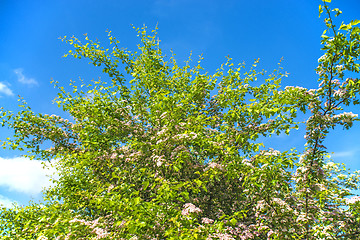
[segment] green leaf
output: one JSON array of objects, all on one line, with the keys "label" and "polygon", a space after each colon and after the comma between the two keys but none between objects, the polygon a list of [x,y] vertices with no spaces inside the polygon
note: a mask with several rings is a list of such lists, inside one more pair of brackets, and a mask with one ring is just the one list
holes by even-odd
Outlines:
[{"label": "green leaf", "polygon": [[143,183],[143,190],[146,190],[149,185],[149,181],[148,180],[144,182]]},{"label": "green leaf", "polygon": [[141,199],[140,197],[137,197],[133,200],[134,204],[134,205],[138,205],[140,203]]},{"label": "green leaf", "polygon": [[321,4],[319,6],[319,18],[323,12],[323,8]]},{"label": "green leaf", "polygon": [[354,26],[355,26],[360,23],[360,20],[353,20],[352,22],[351,20],[351,25]]}]

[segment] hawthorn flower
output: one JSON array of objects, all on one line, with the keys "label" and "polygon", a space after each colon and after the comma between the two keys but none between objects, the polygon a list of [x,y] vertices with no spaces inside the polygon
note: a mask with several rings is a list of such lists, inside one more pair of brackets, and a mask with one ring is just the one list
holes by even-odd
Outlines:
[{"label": "hawthorn flower", "polygon": [[222,170],[223,169],[222,165],[215,162],[211,162],[208,164],[208,168],[218,169]]},{"label": "hawthorn flower", "polygon": [[352,197],[348,199],[346,199],[346,203],[349,204],[354,204],[359,201],[360,201],[360,196],[356,196]]},{"label": "hawthorn flower", "polygon": [[153,159],[158,167],[160,167],[165,161],[164,156],[160,156],[157,155],[153,156]]},{"label": "hawthorn flower", "polygon": [[165,139],[161,139],[156,142],[156,146],[157,145],[168,140],[167,138]]},{"label": "hawthorn flower", "polygon": [[346,69],[345,68],[343,65],[337,65],[336,68],[338,71],[342,71]]},{"label": "hawthorn flower", "polygon": [[158,136],[162,135],[167,131],[167,127],[165,126],[162,130],[157,133]]},{"label": "hawthorn flower", "polygon": [[332,116],[334,117],[331,118],[336,119],[342,119],[342,122],[351,123],[354,119],[358,117],[358,114],[355,114],[351,112],[345,112],[343,113]]},{"label": "hawthorn flower", "polygon": [[339,89],[334,92],[334,96],[337,96],[342,97],[346,94],[346,90],[344,89]]},{"label": "hawthorn flower", "polygon": [[322,55],[318,60],[318,62],[320,62],[326,59],[326,55]]},{"label": "hawthorn flower", "polygon": [[189,134],[192,135],[192,139],[196,139],[198,135],[196,133],[192,132]]},{"label": "hawthorn flower", "polygon": [[307,90],[308,95],[313,96],[315,95],[316,89],[311,89]]},{"label": "hawthorn flower", "polygon": [[213,237],[220,240],[234,240],[234,239],[231,235],[224,233],[217,233],[213,235],[211,235],[205,240],[210,240],[214,239],[211,237]]},{"label": "hawthorn flower", "polygon": [[218,240],[234,240],[234,239],[231,235],[227,234],[219,234],[216,236],[220,239]]},{"label": "hawthorn flower", "polygon": [[260,210],[260,211],[264,209],[266,206],[266,204],[264,200],[261,200],[257,202],[256,209]]},{"label": "hawthorn flower", "polygon": [[335,79],[330,82],[336,85],[340,85],[340,80],[339,79]]},{"label": "hawthorn flower", "polygon": [[271,149],[267,151],[263,154],[266,156],[277,156],[281,154],[281,152],[277,150]]},{"label": "hawthorn flower", "polygon": [[247,159],[243,159],[242,162],[243,164],[251,168],[255,167],[251,164],[251,160]]},{"label": "hawthorn flower", "polygon": [[306,89],[306,88],[298,86],[293,87],[295,86],[287,86],[286,85],[285,90],[294,90],[305,91]]},{"label": "hawthorn flower", "polygon": [[318,87],[320,87],[325,84],[325,80],[323,80],[319,83]]},{"label": "hawthorn flower", "polygon": [[111,184],[108,188],[107,191],[109,194],[111,191],[115,186]]},{"label": "hawthorn flower", "polygon": [[92,229],[92,233],[96,234],[96,239],[101,239],[107,237],[109,234],[106,230],[98,227],[100,218],[98,218],[92,221],[87,221],[83,219],[79,219],[75,218],[71,220],[70,219],[69,223],[75,223],[77,222],[87,226],[91,228],[89,229]]},{"label": "hawthorn flower", "polygon": [[214,222],[214,220],[207,218],[202,218],[202,223],[206,224],[210,224]]},{"label": "hawthorn flower", "polygon": [[316,72],[318,75],[321,75],[325,72],[321,69],[317,69]]},{"label": "hawthorn flower", "polygon": [[173,137],[174,140],[189,139],[189,138],[194,139],[196,139],[198,135],[196,133],[192,132],[188,133],[190,134],[185,133],[181,134],[178,134]]},{"label": "hawthorn flower", "polygon": [[325,168],[331,170],[337,168],[337,165],[333,162],[329,162],[325,164],[324,167]]},{"label": "hawthorn flower", "polygon": [[267,237],[269,238],[273,236],[275,233],[274,231],[270,229],[267,233]]},{"label": "hawthorn flower", "polygon": [[181,213],[182,215],[187,216],[191,213],[198,213],[202,212],[202,210],[191,203],[187,203],[185,204],[184,204],[183,208],[184,206],[184,208]]},{"label": "hawthorn flower", "polygon": [[96,234],[98,236],[95,238],[99,239],[104,238],[108,236],[108,233],[103,229],[97,227],[95,228],[94,228],[92,232]]},{"label": "hawthorn flower", "polygon": [[300,213],[296,220],[298,222],[306,222],[309,218],[305,213],[301,213],[301,215]]},{"label": "hawthorn flower", "polygon": [[166,112],[162,113],[162,115],[160,117],[161,119],[165,118],[165,117],[167,113],[168,112]]},{"label": "hawthorn flower", "polygon": [[286,202],[279,198],[274,198],[273,201],[278,204],[278,205],[283,206],[287,205]]}]

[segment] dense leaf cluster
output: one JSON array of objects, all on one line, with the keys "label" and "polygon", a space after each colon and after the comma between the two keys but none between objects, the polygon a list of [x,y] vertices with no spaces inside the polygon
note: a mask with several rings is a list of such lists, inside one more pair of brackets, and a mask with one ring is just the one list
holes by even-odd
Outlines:
[{"label": "dense leaf cluster", "polygon": [[[2,208],[0,212],[0,236],[4,239],[360,239],[360,197],[347,198],[353,189],[357,189],[358,173],[348,175],[341,165],[325,160],[328,154],[323,142],[328,132],[339,124],[348,129],[357,118],[356,114],[343,112],[342,105],[359,104],[360,78],[346,78],[348,72],[359,73],[360,36],[359,21],[343,24],[337,29],[330,14],[340,15],[341,11],[337,9],[331,10],[325,3],[320,6],[320,13],[326,14],[325,22],[327,28],[322,37],[324,55],[318,60],[319,88],[281,87],[281,79],[286,76],[280,67],[271,74],[256,70],[257,61],[248,69],[242,64],[234,65],[230,59],[211,75],[201,67],[201,59],[192,67],[190,59],[181,67],[172,55],[169,59],[163,54],[156,39],[156,30],[149,34],[145,27],[137,30],[141,40],[137,53],[120,48],[118,40],[109,32],[110,48],[106,49],[86,36],[85,43],[74,37],[62,39],[75,48],[68,53],[76,58],[88,58],[93,65],[100,67],[111,80],[107,83],[100,79],[80,88],[72,82],[73,92],[67,92],[60,86],[57,105],[72,116],[69,120],[53,115],[35,114],[24,101],[21,106],[23,110],[17,113],[0,110],[1,123],[15,130],[14,138],[2,141],[3,147],[30,151],[28,157],[51,160],[58,170],[59,179],[54,180],[55,185],[44,192],[44,202],[23,207]],[[301,154],[294,149],[282,152],[269,148],[259,141],[259,137],[288,133],[301,125],[306,125],[306,149]],[[299,113],[309,118],[303,122],[298,122]],[[51,149],[44,149],[43,144],[50,141],[52,145]]]}]

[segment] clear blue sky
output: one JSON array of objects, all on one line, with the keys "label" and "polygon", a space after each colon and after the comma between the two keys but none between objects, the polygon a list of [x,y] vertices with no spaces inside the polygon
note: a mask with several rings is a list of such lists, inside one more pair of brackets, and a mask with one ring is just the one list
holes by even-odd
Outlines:
[{"label": "clear blue sky", "polygon": [[[317,65],[317,59],[323,54],[320,50],[320,36],[325,28],[322,20],[318,18],[318,7],[321,0],[278,0],[274,1],[264,0],[224,0],[220,1],[206,0],[56,0],[49,1],[28,0],[0,0],[0,105],[6,109],[17,110],[17,95],[24,97],[35,112],[54,114],[62,114],[52,102],[57,92],[49,82],[52,78],[67,87],[70,79],[83,78],[87,81],[100,77],[102,72],[85,62],[61,56],[72,48],[59,40],[60,36],[75,36],[82,38],[86,32],[91,39],[99,39],[102,43],[107,44],[107,28],[120,40],[122,46],[133,50],[139,42],[131,25],[139,27],[145,24],[152,30],[158,24],[161,46],[168,55],[171,48],[176,53],[179,60],[185,60],[192,50],[194,58],[203,53],[205,69],[213,73],[226,59],[229,54],[236,62],[244,62],[251,64],[254,59],[260,58],[260,67],[272,71],[283,56],[283,68],[291,74],[284,84],[313,88],[317,88],[317,76],[314,70]],[[30,198],[40,199],[39,188],[46,185],[46,178],[38,163],[19,158],[21,153],[0,149],[0,202],[7,204],[14,201],[24,205]],[[350,131],[337,130],[329,135],[327,142],[329,152],[334,152],[334,160],[344,162],[353,170],[360,169],[360,124],[355,122],[355,127]],[[334,0],[332,6],[340,8],[343,12],[340,18],[346,22],[355,19],[360,19],[360,0]],[[302,147],[304,143],[303,133],[299,132],[288,137],[282,136],[272,140],[279,148]],[[12,133],[8,130],[0,128],[0,137],[3,138]],[[359,113],[358,109],[352,108],[352,112]]]}]

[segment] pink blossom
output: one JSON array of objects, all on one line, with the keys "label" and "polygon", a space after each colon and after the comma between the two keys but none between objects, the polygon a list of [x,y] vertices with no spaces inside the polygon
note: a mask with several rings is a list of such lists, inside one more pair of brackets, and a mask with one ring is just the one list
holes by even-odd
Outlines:
[{"label": "pink blossom", "polygon": [[274,235],[274,231],[273,231],[270,229],[267,234],[268,239],[269,238],[273,236]]},{"label": "pink blossom", "polygon": [[342,97],[346,94],[346,90],[344,89],[339,89],[334,92],[334,96],[337,96]]},{"label": "pink blossom", "polygon": [[360,196],[354,196],[348,199],[346,199],[346,203],[349,204],[354,204],[359,201],[360,201]]},{"label": "pink blossom", "polygon": [[336,68],[338,71],[342,71],[346,69],[345,68],[343,65],[337,65]]},{"label": "pink blossom", "polygon": [[267,156],[277,156],[281,154],[281,152],[277,150],[271,149],[267,150],[269,151],[265,151],[264,155]]},{"label": "pink blossom", "polygon": [[222,165],[219,164],[215,162],[211,162],[208,164],[208,168],[217,169],[223,170],[221,169],[223,169]]},{"label": "pink blossom", "polygon": [[207,218],[202,218],[202,223],[206,224],[210,224],[214,222],[214,220]]},{"label": "pink blossom", "polygon": [[110,185],[107,190],[108,193],[112,192],[111,191],[115,186],[114,185]]},{"label": "pink blossom", "polygon": [[318,62],[320,62],[326,59],[326,55],[322,55],[318,60]]},{"label": "pink blossom", "polygon": [[191,213],[198,213],[202,212],[202,210],[191,203],[188,203],[184,204],[183,208],[184,206],[184,208],[181,213],[182,215],[186,216],[190,214]]}]

